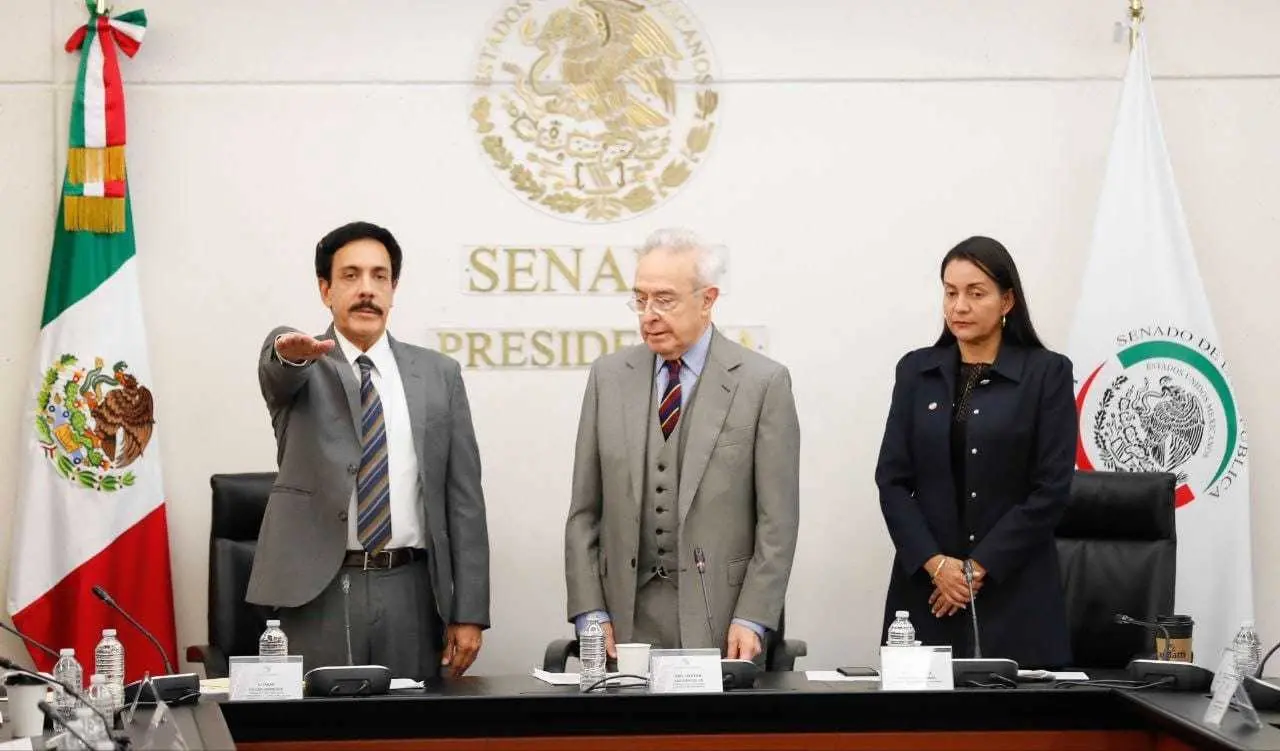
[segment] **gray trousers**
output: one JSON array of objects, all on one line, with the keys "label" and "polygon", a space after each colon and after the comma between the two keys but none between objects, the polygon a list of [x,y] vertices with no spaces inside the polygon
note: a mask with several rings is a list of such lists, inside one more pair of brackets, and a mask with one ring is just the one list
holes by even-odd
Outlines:
[{"label": "gray trousers", "polygon": [[679,616],[678,590],[674,580],[654,577],[639,588],[637,594],[633,633],[633,640],[637,643],[646,643],[657,649],[672,649],[681,647]]},{"label": "gray trousers", "polygon": [[[436,609],[428,562],[424,559],[397,568],[365,571],[359,568],[344,567],[320,595],[302,607],[278,609],[281,626],[289,640],[290,654],[304,656],[304,670],[326,666],[373,664],[389,667],[393,677],[420,680],[439,677],[444,631]],[[350,662],[347,653],[347,617],[343,609],[349,613],[350,633]],[[349,581],[349,594],[344,596],[342,583],[345,576]]]}]

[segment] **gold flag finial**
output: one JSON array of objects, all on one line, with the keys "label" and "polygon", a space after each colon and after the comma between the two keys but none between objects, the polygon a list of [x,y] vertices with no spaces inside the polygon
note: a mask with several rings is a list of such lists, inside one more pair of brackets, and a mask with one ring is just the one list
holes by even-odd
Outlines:
[{"label": "gold flag finial", "polygon": [[1128,0],[1129,4],[1130,30],[1130,45],[1131,49],[1137,44],[1140,25],[1144,19],[1144,13],[1143,0]]}]

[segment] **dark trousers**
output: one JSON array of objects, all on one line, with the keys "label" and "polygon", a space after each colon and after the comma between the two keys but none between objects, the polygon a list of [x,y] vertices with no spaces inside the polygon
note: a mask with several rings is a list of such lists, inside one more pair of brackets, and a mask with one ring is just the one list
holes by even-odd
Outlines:
[{"label": "dark trousers", "polygon": [[[342,567],[335,578],[317,598],[298,608],[279,608],[281,626],[289,640],[290,654],[304,656],[304,670],[326,666],[373,664],[390,668],[393,677],[420,680],[437,677],[439,673],[444,631],[437,613],[427,559],[422,559],[396,568],[365,571],[357,567]],[[343,595],[344,576],[349,582],[349,592]],[[348,622],[350,641],[350,661],[348,657]]]}]

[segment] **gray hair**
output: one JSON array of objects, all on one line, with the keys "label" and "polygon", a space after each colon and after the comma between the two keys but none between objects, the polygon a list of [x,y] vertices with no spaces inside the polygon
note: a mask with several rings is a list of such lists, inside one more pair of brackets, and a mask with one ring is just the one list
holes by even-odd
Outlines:
[{"label": "gray hair", "polygon": [[689,253],[696,253],[696,283],[701,287],[718,286],[724,274],[726,265],[723,254],[707,244],[696,234],[690,230],[681,228],[664,228],[653,232],[637,250],[637,257],[641,258],[658,249],[664,249],[678,254]]}]

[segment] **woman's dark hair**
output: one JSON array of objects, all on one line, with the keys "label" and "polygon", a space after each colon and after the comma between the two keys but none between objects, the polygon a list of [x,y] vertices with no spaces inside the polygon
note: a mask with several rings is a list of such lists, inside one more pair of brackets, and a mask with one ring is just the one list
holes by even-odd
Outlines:
[{"label": "woman's dark hair", "polygon": [[[950,250],[943,258],[940,268],[940,277],[944,277],[946,268],[953,262],[962,260],[971,262],[996,283],[1000,293],[1012,291],[1014,299],[1013,306],[1006,315],[1002,339],[1018,346],[1044,349],[1043,345],[1033,327],[1026,299],[1016,265],[1008,251],[1000,242],[988,237],[974,236],[963,241]],[[935,346],[945,346],[955,342],[956,338],[945,323]]]},{"label": "woman's dark hair", "polygon": [[402,264],[402,250],[389,230],[371,223],[358,221],[346,224],[330,232],[321,239],[317,245],[315,253],[315,266],[316,276],[332,283],[332,259],[341,248],[354,241],[365,239],[372,239],[382,244],[386,249],[390,257],[393,283],[398,282]]}]

